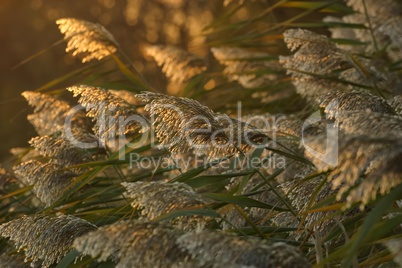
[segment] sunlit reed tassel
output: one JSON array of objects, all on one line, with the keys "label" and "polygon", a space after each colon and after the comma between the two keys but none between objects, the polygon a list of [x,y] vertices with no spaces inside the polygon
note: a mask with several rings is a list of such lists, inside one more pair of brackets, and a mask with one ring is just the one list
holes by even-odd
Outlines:
[{"label": "sunlit reed tassel", "polygon": [[307,98],[313,100],[323,94],[335,91],[344,91],[349,89],[344,85],[328,79],[328,76],[333,76],[338,71],[349,68],[353,66],[343,52],[334,45],[326,36],[320,35],[310,31],[301,29],[289,29],[284,32],[284,40],[290,50],[296,52],[291,56],[280,56],[280,62],[287,71],[292,77],[292,81],[295,86],[298,93]]},{"label": "sunlit reed tassel", "polygon": [[131,267],[183,267],[178,264],[185,264],[189,258],[188,254],[181,250],[176,243],[176,238],[184,232],[156,222],[124,221],[105,226],[103,226],[96,230],[78,238],[74,242],[74,247],[81,253],[95,257],[101,262],[111,259],[117,262],[116,268]]},{"label": "sunlit reed tassel", "polygon": [[60,262],[63,257],[71,250],[74,239],[90,231],[96,230],[96,226],[82,219],[69,215],[52,216],[42,215],[31,215],[22,217],[0,225],[0,235],[13,241],[18,250],[24,249],[26,257],[26,261],[32,261],[32,265],[40,265],[43,267],[50,267],[52,264]]},{"label": "sunlit reed tassel", "polygon": [[72,145],[69,141],[65,139],[60,137],[46,136],[32,138],[29,142],[42,156],[49,157],[51,162],[67,167],[87,162],[91,160],[92,154],[88,150],[81,148],[76,147]]},{"label": "sunlit reed tassel", "polygon": [[[361,209],[378,195],[384,195],[402,182],[402,171],[400,163],[402,160],[402,145],[400,141],[400,137],[359,135],[354,134],[354,136],[344,136],[338,141],[337,164],[335,167],[321,166],[317,162],[318,171],[329,171],[328,181],[332,183],[332,188],[337,190],[337,200],[346,200],[346,207],[351,207],[352,205],[360,202]],[[320,152],[325,151],[325,135],[319,135],[315,137],[311,137],[308,143],[310,148]],[[319,159],[313,160],[315,164]]]},{"label": "sunlit reed tassel", "polygon": [[64,39],[68,42],[67,45],[66,52],[72,52],[72,56],[82,56],[82,62],[84,63],[95,59],[100,60],[116,52],[118,47],[117,42],[109,31],[106,30],[102,25],[82,20],[71,18],[63,18],[56,21],[59,26],[59,30],[64,35]]},{"label": "sunlit reed tassel", "polygon": [[50,206],[61,197],[71,183],[73,178],[78,175],[74,172],[69,170],[65,170],[63,166],[51,163],[42,163],[36,160],[30,160],[14,167],[14,171],[18,179],[20,179],[25,185],[33,185],[32,190],[39,200],[47,206]]},{"label": "sunlit reed tassel", "polygon": [[34,109],[34,113],[27,117],[30,122],[35,128],[38,134],[42,136],[51,135],[58,133],[65,135],[66,119],[71,118],[69,127],[74,135],[74,137],[80,140],[94,141],[94,137],[90,132],[90,123],[83,111],[74,109],[66,102],[45,94],[30,91],[26,91],[22,93],[22,95]]},{"label": "sunlit reed tassel", "polygon": [[170,78],[172,81],[182,83],[187,81],[206,70],[206,68],[204,60],[198,57],[193,54],[178,48],[172,46],[152,45],[145,47],[145,53],[149,56],[153,57],[158,66],[162,67],[162,70],[168,78]]},{"label": "sunlit reed tassel", "polygon": [[241,48],[221,47],[214,47],[210,49],[214,56],[225,68],[223,72],[227,77],[229,81],[236,81],[245,88],[254,88],[263,87],[272,84],[279,77],[273,72],[279,70],[280,66],[275,57],[267,53],[250,51]]},{"label": "sunlit reed tassel", "polygon": [[102,88],[83,85],[66,88],[67,90],[72,92],[76,98],[76,96],[80,96],[78,102],[84,106],[87,112],[87,116],[93,118],[95,124],[93,128],[94,132],[98,137],[103,145],[104,144],[113,140],[120,136],[135,134],[144,129],[142,127],[141,123],[147,124],[144,118],[138,114],[135,106],[130,104],[118,96]]},{"label": "sunlit reed tassel", "polygon": [[[127,189],[125,194],[131,201],[131,206],[135,209],[141,209],[141,215],[145,217],[149,220],[152,220],[160,216],[176,210],[187,209],[198,209],[203,207],[208,203],[202,196],[195,192],[193,188],[183,183],[150,182],[136,182],[132,183],[125,183],[121,184]],[[203,229],[205,226],[211,219],[207,217],[197,216],[182,216],[173,220],[172,223],[182,229],[186,230]]]},{"label": "sunlit reed tassel", "polygon": [[361,111],[370,111],[385,114],[391,115],[395,115],[394,111],[385,100],[379,97],[372,95],[368,93],[358,92],[350,92],[346,93],[340,92],[333,92],[318,98],[317,100],[319,104],[324,110],[327,115],[330,119],[336,118],[337,114],[342,112]]},{"label": "sunlit reed tassel", "polygon": [[186,98],[180,98],[156,93],[146,92],[146,93],[136,95],[146,103],[145,110],[149,111],[156,136],[161,145],[167,146],[171,153],[175,154],[185,152],[192,150],[199,154],[205,154],[208,158],[213,159],[249,151],[252,147],[265,141],[266,136],[251,126],[240,121],[231,118],[226,115],[215,113],[207,107],[194,100]]},{"label": "sunlit reed tassel", "polygon": [[216,263],[220,264],[212,267],[271,267],[296,268],[312,267],[299,249],[281,242],[272,243],[265,240],[261,240],[254,237],[239,237],[227,234],[223,232],[211,231],[204,231],[197,233],[188,233],[178,238],[178,244],[189,252],[193,258],[199,261],[201,266],[206,265],[207,266]]}]

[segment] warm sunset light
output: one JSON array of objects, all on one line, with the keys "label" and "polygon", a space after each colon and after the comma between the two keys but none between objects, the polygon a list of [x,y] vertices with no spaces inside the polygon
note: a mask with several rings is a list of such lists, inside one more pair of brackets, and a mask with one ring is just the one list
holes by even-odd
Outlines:
[{"label": "warm sunset light", "polygon": [[0,267],[174,267],[217,268],[402,267],[402,2],[398,0],[213,0],[89,0],[83,1],[3,0],[0,4],[1,49],[2,53],[1,70],[0,134],[3,139],[0,148]]}]

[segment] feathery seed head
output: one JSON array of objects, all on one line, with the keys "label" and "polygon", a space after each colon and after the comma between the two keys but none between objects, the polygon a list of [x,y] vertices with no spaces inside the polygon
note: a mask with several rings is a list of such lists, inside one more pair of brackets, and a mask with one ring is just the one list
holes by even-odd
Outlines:
[{"label": "feathery seed head", "polygon": [[74,96],[80,96],[78,102],[85,107],[88,117],[92,117],[95,122],[93,130],[100,140],[103,143],[116,138],[116,136],[125,136],[123,135],[138,133],[140,130],[143,119],[137,112],[136,107],[126,102],[126,101],[115,94],[111,93],[104,89],[96,87],[82,85],[80,86],[73,86],[66,89],[73,92]]},{"label": "feathery seed head", "polygon": [[23,217],[0,225],[0,235],[13,241],[18,249],[25,249],[26,261],[30,260],[34,263],[39,261],[43,267],[48,267],[54,263],[59,262],[71,249],[74,239],[88,232],[96,229],[96,226],[82,219],[69,215],[52,216],[40,215],[32,215]]},{"label": "feathery seed head", "polygon": [[383,137],[379,138],[373,137],[357,136],[349,138],[342,139],[339,148],[339,154],[338,165],[330,174],[329,179],[332,183],[334,189],[340,188],[337,195],[338,200],[342,199],[345,193],[348,193],[346,199],[348,206],[360,201],[362,208],[378,194],[383,195],[387,193],[398,184],[402,183],[402,171],[400,163],[402,159],[402,145],[399,138],[387,138]]},{"label": "feathery seed head", "polygon": [[[133,183],[121,183],[126,189],[126,196],[131,199],[132,199],[131,206],[136,209],[142,209],[140,213],[149,220],[152,220],[171,211],[189,208],[198,208],[208,203],[203,197],[195,192],[193,188],[183,183],[150,182],[135,182]],[[211,219],[206,217],[194,216],[190,216],[186,217],[179,217],[172,222],[185,230],[202,229]]]},{"label": "feathery seed head", "polygon": [[347,134],[354,135],[365,135],[373,137],[395,138],[402,137],[402,117],[368,111],[357,111],[355,112],[342,112],[338,113],[336,117],[335,124],[339,125],[340,130]]},{"label": "feathery seed head", "polygon": [[56,20],[56,23],[59,27],[60,32],[64,35],[64,39],[68,42],[67,45],[66,52],[73,51],[72,56],[83,56],[82,61],[84,63],[95,59],[100,60],[116,52],[118,48],[117,42],[109,31],[106,30],[102,25],[82,20],[71,18],[64,18]]},{"label": "feathery seed head", "polygon": [[372,95],[368,93],[356,92],[350,92],[346,93],[342,92],[333,92],[317,99],[320,105],[320,107],[325,108],[325,112],[329,119],[336,119],[338,113],[352,111],[370,111],[385,114],[394,115],[395,113],[385,100],[379,97]]},{"label": "feathery seed head", "polygon": [[83,111],[74,109],[66,102],[55,98],[45,94],[29,91],[24,91],[22,95],[34,109],[34,114],[28,115],[28,119],[35,128],[38,134],[42,136],[60,133],[64,137],[72,138],[68,134],[67,130],[71,132],[73,138],[81,142],[88,142],[88,143],[96,141],[95,137],[91,133],[90,128],[90,123]]},{"label": "feathery seed head", "polygon": [[62,166],[71,166],[87,162],[91,159],[91,154],[87,150],[73,146],[69,141],[61,137],[47,136],[39,136],[31,139],[29,142],[41,155],[51,158],[51,161]]},{"label": "feathery seed head", "polygon": [[277,79],[277,75],[271,74],[257,74],[266,72],[268,70],[278,70],[280,67],[277,61],[269,60],[272,56],[266,53],[258,52],[254,52],[239,48],[221,47],[212,47],[211,51],[216,59],[223,65],[225,66],[224,74],[228,77],[229,81],[236,81],[244,87],[247,88],[253,88],[262,87],[271,84],[273,80]]},{"label": "feathery seed head", "polygon": [[32,160],[23,163],[13,168],[17,178],[27,185],[34,185],[32,190],[37,197],[46,205],[49,206],[51,205],[60,198],[70,184],[72,179],[78,175],[71,171],[67,170],[63,170],[64,168],[56,164],[50,163],[42,163],[36,160]]},{"label": "feathery seed head", "polygon": [[182,231],[173,228],[159,223],[152,222],[130,221],[115,223],[111,225],[101,227],[97,230],[89,233],[78,238],[74,241],[74,246],[79,252],[96,257],[98,261],[105,261],[109,258],[117,259],[117,267],[171,267],[176,264],[184,263],[191,258],[177,246],[176,241],[177,237],[182,234]]},{"label": "feathery seed head", "polygon": [[[34,114],[28,116],[28,120],[32,123],[39,135],[50,135],[57,132],[60,132],[64,125],[66,117],[71,109],[70,105],[64,101],[56,99],[48,95],[36,92],[28,91],[24,91],[22,95],[34,109]],[[85,115],[81,113],[77,113],[76,120],[80,121]]]},{"label": "feathery seed head", "polygon": [[222,232],[207,231],[203,231],[198,233],[187,233],[178,238],[177,242],[180,246],[188,251],[194,259],[199,260],[201,265],[211,262],[217,262],[226,264],[230,267],[243,265],[247,267],[307,267],[311,267],[310,263],[307,261],[298,248],[286,244],[281,242],[274,243],[270,243],[266,241],[251,237],[238,237],[226,234]]},{"label": "feathery seed head", "polygon": [[284,40],[290,50],[296,52],[291,56],[280,56],[280,63],[287,69],[287,73],[291,74],[298,93],[308,98],[320,96],[323,93],[334,91],[335,88],[342,91],[346,90],[345,86],[320,77],[323,76],[333,76],[338,71],[352,67],[353,65],[341,50],[325,36],[317,34],[307,30],[299,29],[289,29],[284,32]]},{"label": "feathery seed head", "polygon": [[172,80],[172,81],[181,83],[189,80],[195,76],[205,71],[206,69],[204,60],[198,57],[193,54],[178,48],[172,46],[154,45],[150,45],[145,48],[145,51],[148,56],[151,56],[162,69],[166,76]]},{"label": "feathery seed head", "polygon": [[145,93],[136,95],[146,103],[145,109],[150,112],[153,126],[156,136],[161,144],[167,146],[174,155],[181,152],[186,152],[192,149],[197,153],[205,154],[210,158],[217,158],[234,154],[239,152],[236,146],[246,153],[253,145],[262,143],[266,136],[250,126],[224,115],[220,115],[215,113],[207,107],[194,100],[186,98],[180,98],[156,93],[146,92]]}]

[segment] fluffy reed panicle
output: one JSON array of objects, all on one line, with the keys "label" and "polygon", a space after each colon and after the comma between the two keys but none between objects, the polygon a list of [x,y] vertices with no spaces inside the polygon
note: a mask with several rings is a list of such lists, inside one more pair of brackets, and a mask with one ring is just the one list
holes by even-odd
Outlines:
[{"label": "fluffy reed panicle", "polygon": [[[296,179],[286,182],[280,184],[279,187],[291,202],[292,206],[298,211],[302,212],[308,210],[311,199],[311,194],[319,188],[317,187],[322,187],[318,192],[315,200],[312,206],[324,200],[337,192],[332,187],[331,182],[327,182],[322,186],[321,184],[324,177],[318,177],[300,184],[300,180]],[[318,233],[323,236],[327,234],[336,223],[336,218],[329,216],[334,213],[330,211],[331,212],[313,212],[306,214],[304,221],[303,226]],[[281,227],[285,221],[291,222],[295,221],[295,217],[292,215],[285,216],[280,214],[275,220]],[[339,219],[344,218],[344,214],[337,218]],[[296,221],[294,227],[298,226]],[[325,217],[329,217],[327,219],[323,220]],[[281,222],[277,221],[281,218]]]},{"label": "fluffy reed panicle", "polygon": [[179,230],[158,223],[150,222],[127,221],[112,224],[112,225],[100,227],[98,230],[89,233],[78,238],[74,241],[74,247],[81,253],[95,257],[101,262],[109,259],[113,259],[117,261],[116,267],[172,267],[176,264],[184,263],[189,257],[185,252],[178,248],[176,241],[177,237],[183,233]]},{"label": "fluffy reed panicle", "polygon": [[343,68],[351,66],[349,61],[341,51],[326,36],[320,35],[310,31],[302,29],[289,29],[284,32],[284,40],[290,50],[295,53],[292,58],[282,57],[281,60],[286,68],[291,70],[290,72],[293,74],[298,71],[316,74],[329,74],[334,71]]},{"label": "fluffy reed panicle", "polygon": [[186,249],[191,255],[195,259],[200,262],[200,266],[210,263],[218,262],[220,264],[226,265],[217,267],[281,267],[311,267],[310,263],[306,259],[298,248],[286,244],[281,242],[273,243],[255,238],[251,237],[238,237],[226,234],[222,232],[207,231],[203,231],[198,233],[188,233],[179,237],[177,241],[181,248]]},{"label": "fluffy reed panicle", "polygon": [[388,138],[383,137],[379,138],[373,138],[361,136],[343,139],[339,146],[339,152],[338,165],[330,174],[329,179],[332,183],[334,189],[340,188],[337,196],[338,200],[342,199],[347,192],[346,200],[348,207],[356,202],[361,202],[361,208],[370,201],[375,198],[377,194],[383,195],[402,182],[402,169],[400,164],[402,160],[402,145],[399,139]]},{"label": "fluffy reed panicle", "polygon": [[69,215],[50,216],[44,215],[31,215],[22,217],[0,225],[0,235],[13,241],[18,250],[24,249],[26,258],[25,261],[32,261],[32,264],[39,264],[43,267],[48,267],[55,263],[57,263],[71,250],[74,239],[88,232],[96,229],[96,226],[82,219]]},{"label": "fluffy reed panicle", "polygon": [[69,141],[61,137],[49,136],[39,136],[31,139],[29,142],[35,149],[37,151],[43,156],[50,158],[53,163],[66,167],[75,165],[87,162],[91,159],[91,155],[88,150],[87,150],[73,146]]},{"label": "fluffy reed panicle", "polygon": [[187,81],[206,70],[206,68],[204,60],[198,57],[193,54],[178,48],[171,46],[155,45],[151,45],[144,48],[147,55],[152,57],[155,61],[162,69],[163,73],[174,82],[182,83]]},{"label": "fluffy reed panicle", "polygon": [[400,1],[396,0],[377,1],[373,0],[367,0],[363,1],[359,0],[348,0],[345,2],[357,12],[357,13],[343,17],[342,20],[347,23],[362,24],[367,27],[366,29],[358,28],[353,29],[357,39],[368,44],[362,47],[366,52],[371,53],[377,50],[384,50],[392,61],[396,62],[402,59],[402,30],[400,26],[402,23],[402,5]]},{"label": "fluffy reed panicle", "polygon": [[298,93],[305,97],[313,99],[325,93],[336,90],[346,90],[345,86],[334,82],[329,83],[330,81],[322,76],[327,76],[337,77],[336,72],[343,69],[349,68],[353,66],[343,52],[325,36],[317,34],[307,30],[299,29],[291,29],[284,32],[284,39],[288,47],[292,52],[297,51],[291,56],[280,56],[280,63],[287,69],[287,73],[291,75]]},{"label": "fluffy reed panicle", "polygon": [[295,86],[298,93],[307,98],[312,100],[324,94],[338,91],[343,92],[351,90],[353,84],[361,85],[361,87],[369,87],[383,90],[391,92],[393,91],[397,92],[401,80],[396,75],[384,70],[384,63],[362,57],[357,56],[339,48],[325,36],[314,33],[307,30],[297,29],[292,29],[284,32],[285,41],[289,49],[296,52],[292,56],[284,57],[280,57],[280,63],[287,69],[287,73],[291,75]]},{"label": "fluffy reed panicle", "polygon": [[57,20],[56,23],[58,26],[61,33],[64,34],[64,38],[67,42],[66,52],[72,52],[72,56],[78,56],[82,57],[82,62],[84,63],[95,59],[100,60],[116,52],[118,48],[117,42],[109,31],[106,30],[102,25],[72,18],[63,18]]},{"label": "fluffy reed panicle", "polygon": [[[196,209],[204,206],[207,202],[202,196],[195,192],[193,188],[183,183],[150,182],[136,182],[132,183],[121,183],[126,189],[125,195],[130,199],[132,199],[131,206],[135,209],[141,209],[141,215],[145,217],[149,220],[152,220],[171,211],[189,208],[190,209]],[[175,218],[173,224],[185,230],[203,229],[210,219],[209,217],[193,216]]]},{"label": "fluffy reed panicle", "polygon": [[273,80],[277,79],[277,75],[273,74],[268,74],[267,71],[274,71],[279,69],[279,64],[275,61],[272,60],[272,56],[266,53],[249,51],[241,48],[219,47],[212,47],[211,51],[216,59],[223,65],[225,66],[224,73],[228,78],[229,81],[236,81],[245,88],[256,88],[266,86],[272,83]]},{"label": "fluffy reed panicle", "polygon": [[79,136],[89,136],[88,131],[88,122],[85,117],[85,113],[81,111],[74,111],[70,105],[66,102],[45,94],[29,91],[24,91],[22,95],[34,109],[34,114],[28,115],[28,119],[35,128],[38,134],[42,136],[49,135],[59,132],[63,133],[67,117],[71,117],[71,127],[73,134],[83,133]]},{"label": "fluffy reed panicle", "polygon": [[382,114],[395,115],[394,111],[384,99],[375,96],[368,93],[356,92],[342,93],[344,92],[333,92],[318,98],[317,100],[319,104],[324,110],[328,118],[332,119],[336,119],[339,113],[343,112],[358,111],[370,111],[380,113]]},{"label": "fluffy reed panicle", "polygon": [[254,143],[263,143],[265,136],[264,135],[248,125],[228,117],[229,116],[215,114],[213,111],[194,100],[186,98],[181,98],[155,93],[146,92],[146,93],[136,95],[146,103],[145,109],[150,112],[154,130],[159,142],[163,145],[168,147],[172,154],[176,154],[188,151],[192,149],[197,153],[205,154],[210,158],[217,158],[237,153],[239,148],[244,152],[248,151]]},{"label": "fluffy reed panicle", "polygon": [[323,108],[329,119],[333,119],[336,125],[346,134],[359,135],[364,135],[390,137],[400,137],[402,132],[402,121],[401,117],[396,115],[394,109],[383,99],[372,95],[368,93],[351,92],[351,93],[334,92],[326,95],[318,99],[319,105]]},{"label": "fluffy reed panicle", "polygon": [[52,163],[42,163],[36,160],[30,160],[30,161],[22,163],[14,168],[15,175],[24,183],[28,185],[33,185],[32,191],[39,199],[43,203],[47,206],[51,205],[60,198],[70,184],[73,178],[77,176],[77,174],[68,170],[63,170],[65,167]]},{"label": "fluffy reed panicle", "polygon": [[366,135],[376,137],[383,137],[387,138],[393,137],[395,138],[402,137],[402,117],[367,111],[359,111],[357,112],[342,112],[337,115],[335,122],[344,133],[352,135]]},{"label": "fluffy reed panicle", "polygon": [[66,89],[73,92],[74,96],[80,96],[79,101],[85,108],[87,112],[87,116],[92,118],[95,122],[93,129],[95,133],[99,138],[102,143],[112,140],[119,136],[136,133],[140,130],[140,121],[141,123],[143,118],[137,113],[136,107],[128,103],[123,99],[116,95],[107,91],[107,90],[97,87],[81,85],[82,86],[73,86]]}]

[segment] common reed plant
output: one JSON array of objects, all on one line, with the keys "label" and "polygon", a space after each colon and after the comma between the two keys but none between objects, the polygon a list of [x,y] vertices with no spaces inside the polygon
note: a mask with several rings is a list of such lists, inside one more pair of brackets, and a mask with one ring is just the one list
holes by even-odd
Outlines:
[{"label": "common reed plant", "polygon": [[[0,262],[10,266],[15,264],[50,267],[278,267],[396,267],[401,264],[402,131],[401,94],[402,77],[400,27],[402,8],[400,1],[388,0],[380,3],[373,0],[283,1],[221,1],[220,6],[224,12],[198,34],[208,41],[204,43],[209,55],[200,55],[169,44],[146,44],[144,51],[149,61],[154,60],[176,89],[173,96],[166,88],[156,88],[153,75],[139,73],[110,32],[101,25],[72,18],[62,18],[56,21],[67,44],[67,51],[87,62],[111,62],[109,72],[118,72],[127,79],[113,82],[96,80],[103,75],[91,72],[75,84],[65,88],[58,87],[64,78],[46,85],[37,91],[27,91],[21,94],[34,109],[28,120],[38,133],[22,148],[12,148],[12,159],[0,167]],[[157,3],[180,9],[183,1],[143,1],[144,6]],[[67,94],[77,98],[67,103]]]}]

